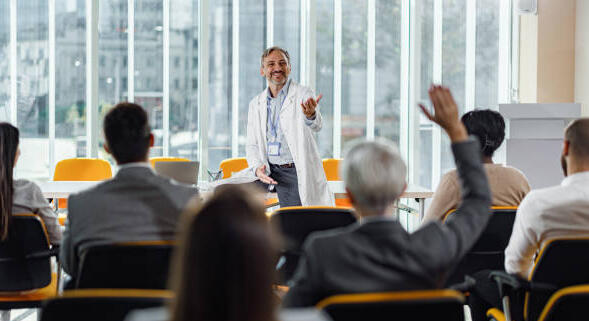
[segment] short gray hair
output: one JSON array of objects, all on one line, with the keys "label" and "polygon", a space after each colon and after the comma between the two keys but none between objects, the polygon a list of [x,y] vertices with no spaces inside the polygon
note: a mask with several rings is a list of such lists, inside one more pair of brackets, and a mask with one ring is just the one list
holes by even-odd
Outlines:
[{"label": "short gray hair", "polygon": [[346,187],[351,194],[354,200],[354,205],[362,212],[373,214],[383,214],[384,211],[399,198],[406,184],[406,176],[407,170],[406,165],[394,143],[385,139],[380,138],[374,141],[365,141],[357,144],[351,148],[345,157],[341,169],[341,173]]},{"label": "short gray hair", "polygon": [[290,66],[290,57],[288,51],[278,46],[275,46],[265,49],[261,57],[261,66],[263,66],[264,60],[264,58],[268,57],[273,51],[278,51],[282,52],[285,56],[287,60],[287,62]]}]

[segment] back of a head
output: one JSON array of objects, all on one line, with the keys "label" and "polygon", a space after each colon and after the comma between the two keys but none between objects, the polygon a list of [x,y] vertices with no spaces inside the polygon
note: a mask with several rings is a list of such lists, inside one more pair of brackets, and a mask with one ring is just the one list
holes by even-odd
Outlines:
[{"label": "back of a head", "polygon": [[217,188],[213,196],[198,208],[186,210],[180,246],[171,270],[172,288],[177,295],[172,307],[172,320],[179,321],[195,320],[238,321],[272,321],[274,311],[272,285],[275,280],[275,266],[276,252],[273,240],[265,213],[262,197],[256,197],[247,188],[237,185],[228,185]]},{"label": "back of a head", "polygon": [[492,157],[494,153],[501,145],[505,137],[505,122],[501,114],[495,111],[488,109],[482,110],[474,110],[466,113],[462,116],[461,120],[466,128],[469,135],[474,135],[479,141],[481,149],[482,155],[486,157]]},{"label": "back of a head", "polygon": [[5,240],[8,235],[9,226],[11,221],[13,200],[13,168],[15,164],[15,159],[19,143],[19,132],[17,128],[8,123],[2,122],[4,123],[0,123],[0,150],[1,154],[0,165],[0,239]]},{"label": "back of a head", "polygon": [[386,209],[397,200],[403,191],[406,184],[406,166],[398,150],[392,142],[382,139],[374,141],[360,143],[351,148],[345,157],[341,169],[341,173],[346,187],[352,195],[355,207],[362,213],[372,215],[378,215],[383,214]]},{"label": "back of a head", "polygon": [[150,145],[150,128],[148,120],[148,115],[142,107],[136,104],[124,102],[118,104],[105,115],[103,126],[104,134],[110,151],[118,164],[121,164],[141,161],[145,159],[148,153]]},{"label": "back of a head", "polygon": [[580,118],[570,123],[567,127],[565,131],[565,140],[569,142],[569,152],[580,161],[589,162],[589,118]]}]

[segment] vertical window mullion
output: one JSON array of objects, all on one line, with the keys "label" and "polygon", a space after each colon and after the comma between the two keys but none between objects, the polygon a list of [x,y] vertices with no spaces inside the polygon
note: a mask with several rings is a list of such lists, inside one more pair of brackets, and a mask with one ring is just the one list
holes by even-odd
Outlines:
[{"label": "vertical window mullion", "polygon": [[511,30],[511,18],[512,12],[509,0],[500,0],[499,33],[499,43],[498,72],[498,103],[510,103],[510,77],[509,68],[511,67],[510,60],[510,52],[512,48],[512,44],[510,40]]},{"label": "vertical window mullion", "polygon": [[170,124],[170,0],[163,0],[163,156],[169,156]]},{"label": "vertical window mullion", "polygon": [[86,153],[87,157],[98,157],[98,130],[99,126],[98,103],[98,30],[99,4],[99,0],[92,0],[87,2],[86,13],[86,102],[86,134],[87,138],[86,149]]},{"label": "vertical window mullion", "polygon": [[[434,83],[440,84],[442,81],[442,56],[443,34],[443,0],[434,0],[434,26],[433,35],[434,33],[433,42],[433,73],[432,78]],[[439,126],[433,126],[432,133],[432,187],[434,187],[438,184],[441,172],[441,131]]]},{"label": "vertical window mullion", "polygon": [[134,4],[134,0],[128,0],[128,17],[127,40],[128,41],[127,48],[128,62],[127,77],[128,81],[127,82],[127,100],[130,102],[134,102],[134,96],[135,92],[134,87],[134,51],[135,33]]},{"label": "vertical window mullion", "polygon": [[266,0],[266,46],[267,48],[273,46],[274,40],[274,0]]},{"label": "vertical window mullion", "polygon": [[49,164],[51,177],[52,177],[55,161],[55,122],[56,120],[55,115],[56,93],[56,6],[56,0],[48,0],[48,12],[49,18],[48,22],[49,50],[49,89],[48,98],[49,138]]},{"label": "vertical window mullion", "polygon": [[333,143],[333,158],[341,158],[341,113],[342,91],[342,15],[343,13],[341,0],[334,0],[334,97],[333,102],[334,106]]},{"label": "vertical window mullion", "polygon": [[[416,80],[410,73],[413,69],[411,66],[411,32],[415,28],[412,28],[413,19],[411,19],[411,13],[410,0],[402,0],[401,13],[401,31],[400,84],[400,147],[401,154],[406,158],[409,169],[408,173],[412,172],[411,169],[413,157],[410,156],[410,151],[413,146],[410,139],[413,135],[413,127],[409,125],[413,118],[411,112],[413,109],[414,101],[411,100],[410,89],[410,80]],[[409,173],[408,179],[412,177]],[[413,181],[409,180],[410,184]]]},{"label": "vertical window mullion", "polygon": [[239,71],[240,65],[239,57],[240,21],[239,17],[240,11],[240,0],[233,0],[232,6],[232,85],[232,126],[231,131],[232,157],[238,157],[239,149],[239,94]]},{"label": "vertical window mullion", "polygon": [[209,94],[209,33],[210,29],[209,20],[209,0],[199,0],[199,30],[198,41],[199,45],[198,50],[198,76],[201,81],[199,81],[198,95],[199,103],[199,113],[198,117],[199,123],[199,144],[200,172],[200,177],[206,177],[208,165],[208,116]]},{"label": "vertical window mullion", "polygon": [[371,140],[374,139],[375,133],[375,68],[376,34],[376,0],[368,0],[367,39],[367,82],[366,113],[366,133],[367,139]]},{"label": "vertical window mullion", "polygon": [[317,37],[316,35],[317,31],[317,16],[316,12],[317,8],[316,4],[316,0],[304,0],[307,1],[308,16],[309,18],[305,42],[307,47],[307,65],[306,63],[308,77],[307,82],[308,86],[314,89],[317,88],[316,85],[316,66],[317,62],[316,55],[317,45],[316,41]]}]

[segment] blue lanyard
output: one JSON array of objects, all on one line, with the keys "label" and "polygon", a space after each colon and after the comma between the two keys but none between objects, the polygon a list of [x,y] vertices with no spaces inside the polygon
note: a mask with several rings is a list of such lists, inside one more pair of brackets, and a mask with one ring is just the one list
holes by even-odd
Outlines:
[{"label": "blue lanyard", "polygon": [[270,107],[272,103],[270,102],[273,101],[269,98],[267,105],[267,109],[270,126],[270,133],[273,137],[277,138],[277,129],[279,125],[279,119],[280,115],[279,114],[285,101],[288,95],[284,95],[280,105],[280,109],[275,111],[274,116],[273,118],[272,116],[272,112]]}]

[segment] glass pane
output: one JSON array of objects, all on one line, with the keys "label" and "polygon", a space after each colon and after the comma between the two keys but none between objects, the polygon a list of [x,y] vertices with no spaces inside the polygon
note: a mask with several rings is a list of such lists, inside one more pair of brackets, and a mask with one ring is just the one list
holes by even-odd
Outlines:
[{"label": "glass pane", "polygon": [[[135,1],[134,7],[135,27],[134,42],[135,46],[134,51],[134,101],[144,107],[149,115],[149,122],[155,138],[154,146],[150,150],[150,156],[163,156],[163,150],[163,63],[163,3],[160,1]],[[179,85],[179,79],[175,77],[170,77],[171,86]]]},{"label": "glass pane", "polygon": [[301,71],[300,61],[300,4],[299,0],[292,0],[288,1],[274,1],[274,45],[279,46],[287,50],[290,56],[292,69],[290,77],[300,83],[300,69]]},{"label": "glass pane", "polygon": [[477,108],[497,108],[498,92],[498,78],[499,24],[499,16],[500,6],[496,0],[477,0],[476,54],[476,79],[475,84],[476,88],[475,101]]},{"label": "glass pane", "polygon": [[266,39],[266,19],[263,18],[265,13],[266,2],[257,0],[241,0],[239,14],[240,29],[239,50],[239,121],[239,155],[245,156],[245,151],[247,124],[247,119],[249,102],[266,87],[266,81],[260,74],[260,58],[265,47]]},{"label": "glass pane", "polygon": [[127,100],[128,96],[128,84],[127,73],[128,66],[127,51],[128,13],[127,0],[101,0],[99,3],[99,27],[98,51],[99,59],[98,63],[99,81],[99,112],[100,116],[99,123],[100,132],[99,137],[99,146],[98,150],[101,158],[112,160],[112,158],[104,152],[103,147],[102,120],[104,116],[116,103]]},{"label": "glass pane", "polygon": [[224,159],[231,157],[231,128],[232,66],[231,56],[232,50],[232,11],[231,0],[217,0],[210,3],[210,13],[209,66],[210,70],[209,79],[209,110],[208,133],[208,169],[213,170],[217,170],[220,162]]},{"label": "glass pane", "polygon": [[56,127],[54,153],[56,162],[68,158],[86,156],[86,63],[86,47],[85,34],[86,30],[85,1],[56,1],[56,95],[55,110]]},{"label": "glass pane", "polygon": [[[458,105],[460,114],[464,113],[465,107],[465,73],[466,51],[466,0],[443,0],[443,14],[442,75],[442,80],[443,84],[451,89],[455,100]],[[441,175],[455,167],[449,141],[446,134],[442,133],[441,160]]]},{"label": "glass pane", "polygon": [[348,144],[353,139],[366,136],[366,81],[367,77],[366,73],[367,9],[367,2],[363,0],[350,1],[342,2],[342,21],[344,21],[342,33],[342,108],[342,126],[341,130],[342,136],[342,151],[345,151]]},{"label": "glass pane", "polygon": [[464,111],[465,87],[465,70],[466,48],[466,0],[443,0],[443,29],[442,58],[442,83],[450,88],[461,112]]},{"label": "glass pane", "polygon": [[376,43],[375,59],[376,63],[375,114],[375,136],[379,136],[388,138],[399,144],[400,138],[400,101],[401,37],[401,1],[397,0],[393,1],[389,0],[377,0],[376,5]]},{"label": "glass pane", "polygon": [[22,153],[16,173],[21,177],[45,179],[49,177],[48,148],[48,91],[49,87],[48,58],[48,2],[44,0],[32,0],[28,1],[17,1],[17,71],[18,79],[17,122],[21,137],[20,147]]},{"label": "glass pane", "polygon": [[316,57],[316,91],[317,95],[321,93],[323,97],[320,103],[320,110],[323,120],[323,126],[321,130],[318,134],[317,144],[322,158],[329,158],[333,157],[333,127],[334,67],[334,0],[318,0],[316,6],[317,10]]},{"label": "glass pane", "polygon": [[10,121],[10,63],[10,49],[9,45],[10,39],[10,21],[9,17],[10,13],[10,6],[8,1],[0,1],[0,121]]},{"label": "glass pane", "polygon": [[183,157],[194,160],[198,160],[198,27],[198,4],[191,0],[171,0],[170,5],[170,87],[170,133],[169,152],[171,156]]},{"label": "glass pane", "polygon": [[[417,97],[417,101],[429,106],[428,88],[432,82],[433,76],[433,17],[434,5],[433,0],[424,0],[416,3],[417,16],[416,49],[414,53],[418,70],[414,73],[420,77],[417,81],[411,82],[416,84],[415,92]],[[419,151],[415,156],[414,164],[411,167],[417,184],[431,189],[432,165],[432,136],[431,123],[420,112],[414,113],[419,119],[419,132],[416,136],[415,144]]]}]

